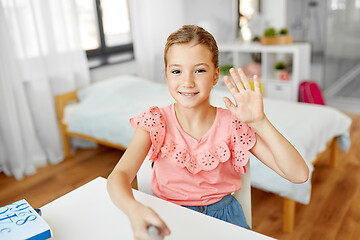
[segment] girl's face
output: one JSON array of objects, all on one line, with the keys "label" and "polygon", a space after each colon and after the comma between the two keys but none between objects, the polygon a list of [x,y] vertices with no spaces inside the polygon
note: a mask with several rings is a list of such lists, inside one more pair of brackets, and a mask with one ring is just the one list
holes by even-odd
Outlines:
[{"label": "girl's face", "polygon": [[214,64],[212,61],[212,53],[204,46],[199,44],[195,46],[191,44],[174,44],[169,49],[167,53],[167,58],[166,75],[168,86],[170,93],[177,103],[186,108],[193,108],[205,104],[209,104],[209,97],[212,87],[217,83],[219,76],[219,68],[215,68]]}]

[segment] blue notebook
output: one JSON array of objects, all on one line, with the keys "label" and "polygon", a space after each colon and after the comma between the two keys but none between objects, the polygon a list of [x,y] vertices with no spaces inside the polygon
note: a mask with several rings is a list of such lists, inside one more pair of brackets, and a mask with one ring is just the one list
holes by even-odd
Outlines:
[{"label": "blue notebook", "polygon": [[13,203],[6,206],[0,207],[0,240],[21,240],[25,239],[38,240],[42,240],[47,239],[51,237],[51,231],[49,226],[41,217],[28,203],[25,199],[18,201]]}]

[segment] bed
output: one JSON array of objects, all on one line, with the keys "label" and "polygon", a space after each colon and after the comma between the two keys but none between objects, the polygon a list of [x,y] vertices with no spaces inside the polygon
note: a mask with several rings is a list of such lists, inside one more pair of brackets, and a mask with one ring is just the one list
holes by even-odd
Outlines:
[{"label": "bed", "polygon": [[[165,106],[173,102],[165,84],[156,83],[140,77],[131,75],[122,75],[95,83],[76,91],[56,96],[55,99],[58,119],[63,142],[64,153],[67,158],[71,157],[70,137],[77,137],[96,142],[103,145],[125,150],[132,138],[133,130],[129,123],[129,118],[136,115],[152,106]],[[331,148],[332,154],[330,165],[334,167],[338,161],[336,152],[340,148],[347,152],[350,144],[349,131],[351,123],[351,118],[332,107],[300,103],[282,101],[264,98],[264,111],[271,122],[296,148],[305,160],[310,170],[310,177],[307,182],[300,184],[294,184],[282,178],[263,164],[252,155],[250,160],[251,178],[251,185],[256,188],[276,194],[283,198],[283,229],[286,233],[294,230],[295,208],[295,203],[309,204],[311,196],[311,178],[315,163],[319,156],[327,147]],[[219,87],[214,87],[210,99],[211,103],[216,106],[225,108],[222,98],[225,96],[232,97],[226,89]]]}]

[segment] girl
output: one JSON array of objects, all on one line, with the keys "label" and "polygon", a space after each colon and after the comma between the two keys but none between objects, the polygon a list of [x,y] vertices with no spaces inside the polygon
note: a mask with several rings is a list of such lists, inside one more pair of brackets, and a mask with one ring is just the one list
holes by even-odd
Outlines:
[{"label": "girl", "polygon": [[227,109],[217,108],[210,105],[209,98],[212,87],[217,83],[219,75],[218,50],[215,40],[212,35],[202,28],[194,25],[185,25],[168,37],[164,53],[166,77],[169,90],[176,103],[162,108],[153,107],[129,120],[135,130],[133,139],[120,160],[108,178],[107,188],[112,200],[129,218],[136,239],[147,239],[147,226],[154,225],[159,228],[163,237],[170,234],[170,230],[158,215],[151,209],[136,201],[133,196],[130,185],[147,154],[153,163],[153,176],[151,184],[154,194],[163,199],[244,227],[248,228],[241,206],[231,194],[241,188],[241,177],[240,173],[244,173],[244,167],[249,159],[248,150],[265,164],[287,180],[296,183],[307,182],[309,171],[307,165],[295,148],[276,130],[266,117],[263,110],[263,101],[258,77],[254,75],[254,91],[242,70],[231,69],[230,74],[233,84],[228,76],[224,77],[224,81],[235,102],[227,98],[223,99]]}]

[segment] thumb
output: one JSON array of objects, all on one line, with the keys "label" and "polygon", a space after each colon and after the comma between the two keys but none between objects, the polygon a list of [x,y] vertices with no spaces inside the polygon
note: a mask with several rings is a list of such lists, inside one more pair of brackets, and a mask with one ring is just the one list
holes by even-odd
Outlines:
[{"label": "thumb", "polygon": [[171,232],[167,225],[163,222],[163,223],[160,227],[161,235],[164,237],[171,234]]},{"label": "thumb", "polygon": [[232,114],[235,114],[236,108],[235,106],[228,97],[224,97],[223,100],[227,109],[229,109]]},{"label": "thumb", "polygon": [[169,235],[171,232],[167,225],[160,217],[156,212],[155,215],[156,217],[151,220],[153,221],[151,221],[153,226],[157,227],[160,231],[160,232],[163,237]]}]

